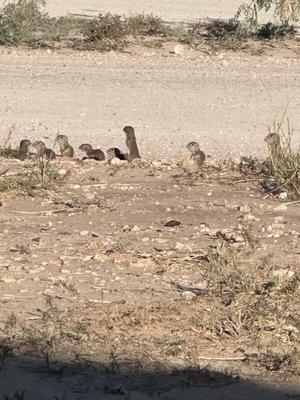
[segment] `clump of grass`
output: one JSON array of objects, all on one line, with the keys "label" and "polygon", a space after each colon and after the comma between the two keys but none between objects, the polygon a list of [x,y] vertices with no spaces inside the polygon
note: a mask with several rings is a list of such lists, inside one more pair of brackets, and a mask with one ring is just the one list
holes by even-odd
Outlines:
[{"label": "clump of grass", "polygon": [[77,47],[80,48],[91,49],[95,49],[103,51],[112,50],[121,50],[126,44],[125,36],[127,31],[125,22],[120,15],[108,14],[100,14],[97,18],[87,22],[81,27],[81,31],[83,39],[77,42]]},{"label": "clump of grass", "polygon": [[48,189],[53,187],[55,183],[62,179],[59,175],[57,171],[53,166],[49,160],[40,159],[38,162],[38,167],[30,171],[22,172],[15,175],[8,175],[3,174],[0,178],[0,193],[12,191],[19,191],[24,194],[30,196],[35,196],[36,190],[41,189]]},{"label": "clump of grass", "polygon": [[162,35],[165,31],[165,27],[162,20],[160,18],[150,15],[137,15],[126,18],[116,14],[106,13],[108,14],[101,14],[96,18],[90,21],[82,22],[80,31],[82,35],[82,40],[78,40],[75,47],[83,49],[95,49],[103,51],[112,50],[122,50],[129,42],[129,37]]},{"label": "clump of grass", "polygon": [[277,127],[277,134],[280,134],[281,141],[281,145],[278,151],[276,152],[269,150],[269,156],[263,165],[263,174],[262,187],[268,191],[277,193],[286,190],[292,197],[299,198],[300,196],[300,146],[297,150],[292,147],[292,141],[293,133],[288,118],[284,127],[282,123]]}]

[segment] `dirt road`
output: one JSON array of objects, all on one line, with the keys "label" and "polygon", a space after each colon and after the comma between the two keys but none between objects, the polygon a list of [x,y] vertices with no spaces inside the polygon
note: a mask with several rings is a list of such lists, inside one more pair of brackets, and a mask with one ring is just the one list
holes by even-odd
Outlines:
[{"label": "dirt road", "polygon": [[229,152],[236,154],[264,153],[265,149],[263,139],[274,118],[280,119],[288,103],[288,114],[299,138],[300,75],[299,60],[294,52],[280,52],[262,57],[248,55],[244,53],[226,53],[212,56],[186,50],[181,57],[170,54],[168,47],[161,49],[136,49],[130,54],[101,54],[94,52],[62,52],[11,50],[1,49],[0,83],[1,145],[12,125],[12,140],[15,144],[24,136],[34,139],[39,137],[49,139],[50,144],[58,131],[66,133],[76,145],[84,141],[89,141],[104,148],[114,145],[124,146],[122,127],[126,124],[135,125],[143,155],[170,158],[180,155],[189,140],[199,140],[204,150],[211,155]]},{"label": "dirt road", "polygon": [[[94,15],[100,12],[109,12],[123,14],[130,14],[151,13],[158,15],[166,20],[175,21],[190,20],[206,18],[219,18],[217,17],[230,18],[235,14],[238,8],[243,1],[239,0],[188,0],[184,2],[176,0],[171,2],[164,0],[165,1],[153,0],[150,1],[142,0],[137,1],[129,0],[47,0],[47,9],[51,15],[64,15],[68,13]],[[1,0],[0,2],[1,6],[4,2]]]}]

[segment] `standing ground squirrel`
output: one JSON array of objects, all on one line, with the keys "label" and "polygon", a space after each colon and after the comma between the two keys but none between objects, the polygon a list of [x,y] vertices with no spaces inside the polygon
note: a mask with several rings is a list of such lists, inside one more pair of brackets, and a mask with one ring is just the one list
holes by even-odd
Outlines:
[{"label": "standing ground squirrel", "polygon": [[126,144],[129,150],[129,161],[131,161],[137,158],[141,158],[138,148],[135,135],[134,128],[131,126],[125,126],[123,129],[126,135]]},{"label": "standing ground squirrel", "polygon": [[282,154],[282,150],[280,136],[278,133],[269,133],[265,138],[264,140],[267,145],[270,155],[272,158],[276,157],[280,157]]},{"label": "standing ground squirrel", "polygon": [[196,142],[191,142],[186,146],[190,153],[191,153],[183,162],[183,167],[191,172],[198,172],[202,166],[206,158],[205,154],[204,153],[200,148],[198,143]]},{"label": "standing ground squirrel", "polygon": [[18,151],[17,156],[20,160],[24,160],[28,158],[30,154],[30,151],[32,147],[31,141],[27,139],[24,139],[20,141],[19,147]]},{"label": "standing ground squirrel", "polygon": [[74,154],[74,150],[72,146],[69,144],[68,137],[65,135],[58,135],[56,138],[55,143],[58,143],[59,147],[60,147],[61,157],[64,157],[73,158]]}]

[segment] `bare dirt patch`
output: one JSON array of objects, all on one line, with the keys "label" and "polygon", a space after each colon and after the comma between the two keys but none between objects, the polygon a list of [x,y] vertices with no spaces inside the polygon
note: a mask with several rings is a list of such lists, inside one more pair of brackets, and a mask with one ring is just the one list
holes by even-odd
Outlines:
[{"label": "bare dirt patch", "polygon": [[[25,396],[8,398],[47,399],[150,398],[164,399],[199,398],[241,398],[282,398],[286,395],[295,396],[296,364],[299,332],[297,275],[299,262],[299,208],[296,202],[283,208],[277,198],[263,196],[254,182],[241,182],[240,175],[224,173],[207,167],[199,177],[186,176],[175,164],[157,163],[141,168],[110,167],[104,162],[86,162],[80,165],[72,161],[55,161],[54,166],[65,178],[51,189],[37,187],[29,193],[7,190],[1,195],[0,317],[1,357],[0,381],[3,394]],[[24,171],[32,165],[2,159],[1,168]]]}]

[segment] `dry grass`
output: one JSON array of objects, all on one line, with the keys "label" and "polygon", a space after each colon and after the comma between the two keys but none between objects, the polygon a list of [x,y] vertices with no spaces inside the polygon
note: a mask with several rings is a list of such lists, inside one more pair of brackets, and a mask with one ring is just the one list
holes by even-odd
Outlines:
[{"label": "dry grass", "polygon": [[277,133],[281,134],[281,144],[282,150],[277,154],[272,154],[270,151],[269,158],[265,163],[263,167],[263,173],[265,177],[263,181],[263,186],[267,188],[270,187],[272,192],[288,191],[293,197],[298,198],[300,197],[300,148],[296,149],[293,149],[292,144],[293,132],[287,119],[286,125],[280,124],[277,129]]}]

